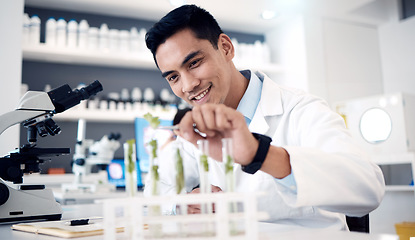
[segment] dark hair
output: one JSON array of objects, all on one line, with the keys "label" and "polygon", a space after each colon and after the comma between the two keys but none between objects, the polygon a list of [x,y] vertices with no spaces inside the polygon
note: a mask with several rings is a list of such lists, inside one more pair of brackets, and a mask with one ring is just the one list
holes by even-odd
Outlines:
[{"label": "dark hair", "polygon": [[173,125],[175,125],[179,124],[181,120],[188,111],[191,111],[191,108],[186,108],[182,109],[178,109],[178,110],[174,117],[173,121]]},{"label": "dark hair", "polygon": [[195,5],[184,5],[171,11],[152,27],[146,34],[146,44],[148,49],[152,52],[154,59],[157,65],[155,55],[157,48],[170,37],[181,30],[189,29],[194,33],[196,38],[209,40],[214,48],[217,49],[217,47],[219,36],[223,32],[214,17],[207,11]]}]

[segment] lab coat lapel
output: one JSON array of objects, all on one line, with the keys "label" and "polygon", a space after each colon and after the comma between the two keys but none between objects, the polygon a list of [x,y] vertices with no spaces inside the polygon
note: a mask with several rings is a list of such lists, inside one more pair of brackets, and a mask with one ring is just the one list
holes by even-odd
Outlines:
[{"label": "lab coat lapel", "polygon": [[267,117],[269,117],[282,114],[283,112],[280,89],[277,84],[270,79],[270,78],[263,74],[258,72],[254,73],[263,81],[263,85],[261,93],[261,98],[253,118],[250,123],[249,128],[251,132],[256,132],[262,134],[266,134],[270,127],[270,123],[267,121]]}]

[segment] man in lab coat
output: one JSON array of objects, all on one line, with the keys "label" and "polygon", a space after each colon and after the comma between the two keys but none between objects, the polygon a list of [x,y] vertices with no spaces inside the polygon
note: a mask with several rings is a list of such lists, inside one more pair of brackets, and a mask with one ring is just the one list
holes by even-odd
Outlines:
[{"label": "man in lab coat", "polygon": [[[225,190],[225,182],[223,166],[220,162],[221,156],[221,138],[232,138],[234,152],[236,184],[236,192],[265,192],[268,194],[259,199],[259,209],[270,214],[269,222],[317,228],[326,228],[346,230],[345,215],[354,216],[362,216],[373,210],[379,205],[384,194],[384,180],[380,168],[375,164],[356,146],[346,128],[343,119],[329,108],[325,101],[302,91],[288,88],[278,85],[262,73],[248,70],[238,71],[232,61],[235,54],[235,49],[229,37],[222,32],[215,19],[207,11],[193,5],[185,5],[170,12],[150,29],[146,36],[146,44],[153,54],[156,64],[176,95],[192,105],[193,109],[185,115],[180,124],[179,136],[186,140],[184,147],[186,186],[188,192],[198,185],[197,154],[196,141],[203,138],[209,141],[210,153],[210,180],[215,189]],[[174,182],[168,168],[160,166],[160,177],[163,184],[167,185],[166,189],[173,189]],[[194,123],[201,132],[207,133],[205,138],[194,131]],[[198,208],[190,208],[189,212],[197,212]]]}]

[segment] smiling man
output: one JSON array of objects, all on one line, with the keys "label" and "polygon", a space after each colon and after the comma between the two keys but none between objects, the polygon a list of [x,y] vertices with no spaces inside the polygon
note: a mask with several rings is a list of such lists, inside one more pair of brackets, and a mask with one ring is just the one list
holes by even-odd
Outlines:
[{"label": "smiling man", "polygon": [[[206,11],[194,5],[185,5],[170,12],[152,27],[146,35],[146,42],[162,75],[168,82],[176,95],[192,105],[193,109],[185,115],[180,123],[179,141],[184,141],[186,188],[190,193],[199,183],[196,141],[200,139],[208,139],[210,149],[210,180],[215,189],[225,189],[225,181],[223,165],[219,162],[221,158],[221,138],[232,138],[234,152],[236,184],[236,191],[247,192],[264,192],[268,194],[259,200],[259,208],[270,213],[270,222],[313,227],[347,230],[345,215],[360,216],[367,214],[378,206],[384,194],[384,180],[380,169],[356,146],[348,133],[342,118],[331,110],[323,100],[299,90],[286,88],[277,84],[262,73],[249,70],[239,71],[233,64],[235,49],[229,37],[223,33],[215,19]],[[168,167],[160,165],[160,175],[166,194],[175,186]],[[194,123],[201,132],[207,133],[203,137],[193,130]]]}]

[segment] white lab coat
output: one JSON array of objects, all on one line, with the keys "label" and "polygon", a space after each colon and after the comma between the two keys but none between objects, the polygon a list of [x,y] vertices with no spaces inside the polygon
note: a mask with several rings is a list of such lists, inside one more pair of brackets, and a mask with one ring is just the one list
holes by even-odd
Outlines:
[{"label": "white lab coat", "polygon": [[[317,228],[329,228],[341,230],[347,229],[344,215],[355,216],[362,216],[373,210],[379,205],[384,194],[384,180],[383,175],[379,167],[369,159],[354,142],[346,128],[343,119],[329,108],[325,101],[321,99],[301,91],[280,86],[261,73],[255,72],[263,82],[261,98],[253,118],[249,126],[250,131],[272,136],[272,145],[284,147],[289,154],[292,171],[296,183],[295,187],[283,184],[268,174],[260,171],[252,175],[242,172],[240,165],[235,164],[236,191],[243,192],[266,192],[267,196],[260,197],[258,206],[261,211],[267,211],[271,217],[268,221],[277,223]],[[185,169],[187,192],[198,184],[197,150],[192,144],[185,142],[184,147]],[[160,161],[160,174],[162,185],[162,193],[167,194],[174,192],[174,175],[171,171],[175,165],[164,156],[164,160]],[[210,176],[211,184],[225,189],[224,169],[222,163],[210,159]]]}]

